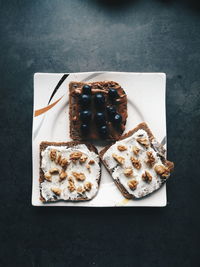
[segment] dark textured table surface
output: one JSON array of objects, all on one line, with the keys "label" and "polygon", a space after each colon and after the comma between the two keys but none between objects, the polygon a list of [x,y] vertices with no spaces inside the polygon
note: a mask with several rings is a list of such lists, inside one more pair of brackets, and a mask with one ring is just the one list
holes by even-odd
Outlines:
[{"label": "dark textured table surface", "polygon": [[[1,239],[0,256],[0,266],[141,266],[154,266],[158,267],[179,266],[183,267],[198,266],[197,261],[199,250],[199,196],[200,178],[199,174],[200,152],[199,139],[200,125],[200,9],[196,1],[178,0],[103,1],[91,0],[59,0],[20,1],[0,1],[0,31],[1,35],[0,48],[0,94],[1,152],[0,191],[0,235]],[[167,76],[167,118],[168,140],[168,158],[176,163],[175,171],[167,186],[168,204],[167,208],[91,208],[37,208],[31,206],[31,183],[32,179],[31,144],[33,90],[33,73],[38,72],[73,72],[104,70],[140,72],[165,72]]]}]

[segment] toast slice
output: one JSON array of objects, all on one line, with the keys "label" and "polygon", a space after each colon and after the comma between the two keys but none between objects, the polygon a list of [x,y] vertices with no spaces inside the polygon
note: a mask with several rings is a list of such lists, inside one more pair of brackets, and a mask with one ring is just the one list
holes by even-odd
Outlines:
[{"label": "toast slice", "polygon": [[97,149],[91,144],[83,143],[76,141],[72,141],[70,142],[42,142],[40,145],[40,176],[39,180],[40,186],[40,198],[42,202],[53,202],[61,200],[68,201],[84,201],[92,199],[97,194],[101,175],[101,169],[99,157]]},{"label": "toast slice", "polygon": [[131,199],[135,198],[138,199],[148,195],[159,189],[169,177],[171,171],[173,170],[174,166],[173,162],[167,161],[165,158],[165,151],[161,144],[158,143],[146,123],[140,123],[137,127],[120,137],[120,140],[111,145],[105,147],[99,154],[101,159],[105,166],[112,176],[115,183],[125,198]]},{"label": "toast slice", "polygon": [[93,82],[89,83],[79,82],[71,82],[69,85],[69,110],[70,132],[70,137],[74,140],[118,140],[124,131],[127,117],[127,97],[125,92],[117,82],[111,81],[102,81],[100,82]]}]

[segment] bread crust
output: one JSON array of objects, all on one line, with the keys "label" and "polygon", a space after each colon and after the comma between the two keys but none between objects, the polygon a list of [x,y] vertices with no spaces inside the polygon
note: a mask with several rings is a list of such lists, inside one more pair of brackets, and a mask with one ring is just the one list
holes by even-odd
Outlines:
[{"label": "bread crust", "polygon": [[[133,129],[121,136],[119,140],[116,141],[119,141],[125,139],[131,136],[140,129],[142,129],[146,131],[151,142],[155,138],[148,126],[145,122],[143,122],[139,124]],[[133,194],[130,194],[120,182],[119,180],[115,180],[113,179],[116,185],[125,198],[130,199],[136,199]],[[108,145],[99,152],[99,155],[101,160],[108,171],[111,175],[112,177],[112,173],[108,168],[108,167],[106,163],[103,159],[103,157],[105,153],[112,145],[116,143],[116,142],[111,143],[113,144]],[[164,165],[169,168],[170,172],[172,172],[174,168],[174,163],[165,159],[163,156],[160,156],[161,160],[163,164]],[[160,148],[164,149],[162,145],[160,143]],[[163,181],[163,185],[165,183],[164,179]]]},{"label": "bread crust", "polygon": [[[107,125],[109,129],[109,133],[108,138],[104,139],[108,141],[113,140],[118,140],[123,132],[125,128],[126,120],[128,115],[127,112],[127,97],[125,92],[117,82],[112,81],[90,82],[89,83],[83,82],[76,82],[72,81],[69,85],[69,110],[70,132],[70,137],[74,140],[96,140],[100,139],[99,135],[96,129],[96,126],[92,124],[91,126],[92,128],[92,132],[89,137],[90,138],[84,138],[81,133],[80,130],[81,121],[78,119],[73,119],[75,118],[79,118],[79,111],[80,107],[78,103],[77,97],[74,93],[76,89],[81,90],[82,86],[87,84],[91,86],[93,90],[99,90],[99,92],[108,91],[109,86],[116,89],[120,98],[122,99],[120,103],[117,104],[117,111],[121,114],[122,118],[121,129],[117,128],[116,128],[109,122]],[[93,111],[96,111],[95,107]],[[108,101],[107,99],[106,102]]]},{"label": "bread crust", "polygon": [[[40,173],[39,182],[40,184],[45,180],[43,171],[41,167],[42,159],[41,152],[45,150],[48,146],[63,146],[72,147],[77,145],[82,144],[86,145],[89,150],[92,151],[98,155],[98,151],[95,146],[89,143],[85,142],[74,141],[66,142],[56,142],[42,141],[40,144]],[[41,191],[41,187],[40,190],[40,199],[44,204],[49,203],[61,201],[69,202],[88,201],[92,199],[81,197],[79,197],[73,200],[54,200],[46,201],[42,196]],[[100,184],[101,176],[101,163],[99,160],[100,172],[98,181],[98,185]]]}]

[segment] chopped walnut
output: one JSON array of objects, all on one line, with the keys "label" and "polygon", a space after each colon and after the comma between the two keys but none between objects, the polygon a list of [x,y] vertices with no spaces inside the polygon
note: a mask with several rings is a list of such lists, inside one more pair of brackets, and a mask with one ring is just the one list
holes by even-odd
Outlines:
[{"label": "chopped walnut", "polygon": [[81,164],[82,163],[85,163],[88,157],[85,155],[83,153],[79,160]]},{"label": "chopped walnut", "polygon": [[138,155],[140,150],[137,146],[134,146],[132,150],[136,156],[137,155]]},{"label": "chopped walnut", "polygon": [[86,178],[84,174],[85,173],[72,172],[72,175],[79,181],[84,181]]},{"label": "chopped walnut", "polygon": [[76,151],[70,154],[70,160],[75,161],[80,159],[82,155],[82,152]]},{"label": "chopped walnut", "polygon": [[138,143],[139,143],[147,148],[149,145],[149,141],[145,138],[137,138]]},{"label": "chopped walnut", "polygon": [[118,145],[117,147],[119,151],[123,151],[127,150],[127,147],[123,145]]},{"label": "chopped walnut", "polygon": [[88,163],[88,164],[92,165],[96,162],[94,160],[90,160]]},{"label": "chopped walnut", "polygon": [[138,182],[135,180],[130,180],[129,182],[128,180],[128,185],[131,190],[135,190],[137,187]]},{"label": "chopped walnut", "polygon": [[140,169],[141,167],[141,162],[140,161],[133,157],[130,158],[130,159],[133,165],[136,169]]},{"label": "chopped walnut", "polygon": [[125,168],[124,171],[124,175],[128,177],[131,177],[133,174],[133,170],[130,166],[130,168]]},{"label": "chopped walnut", "polygon": [[146,162],[151,168],[155,163],[155,159],[152,152],[148,151],[146,152],[147,158]]},{"label": "chopped walnut", "polygon": [[73,182],[74,184],[74,180],[73,177],[70,176],[68,179],[69,182]]},{"label": "chopped walnut", "polygon": [[69,163],[67,159],[66,158],[62,158],[60,161],[60,165],[64,168],[66,168]]},{"label": "chopped walnut", "polygon": [[53,148],[50,152],[50,159],[53,161],[55,161],[57,153],[58,152],[54,149]]},{"label": "chopped walnut", "polygon": [[86,191],[90,191],[92,187],[92,183],[90,182],[86,182],[84,185],[84,187]]},{"label": "chopped walnut", "polygon": [[152,181],[152,177],[149,172],[145,171],[142,175],[142,179],[146,182],[150,183]]},{"label": "chopped walnut", "polygon": [[57,168],[53,168],[49,170],[50,175],[51,174],[54,174],[59,173],[59,169]]},{"label": "chopped walnut", "polygon": [[61,182],[62,180],[66,179],[67,175],[67,173],[63,171],[61,171],[60,174],[60,178]]},{"label": "chopped walnut", "polygon": [[164,178],[165,178],[169,175],[170,171],[168,168],[162,165],[156,165],[154,168],[154,169],[158,175],[159,175]]},{"label": "chopped walnut", "polygon": [[116,154],[112,154],[112,156],[120,165],[124,164],[125,159],[123,157],[119,156]]},{"label": "chopped walnut", "polygon": [[85,188],[84,188],[81,186],[80,186],[77,188],[77,192],[80,193],[81,193],[85,192]]},{"label": "chopped walnut", "polygon": [[61,194],[61,189],[55,187],[50,189],[52,190],[51,191],[58,196]]},{"label": "chopped walnut", "polygon": [[89,173],[91,172],[91,168],[90,165],[87,164],[86,167],[88,169]]},{"label": "chopped walnut", "polygon": [[44,176],[47,181],[51,181],[51,174],[48,172],[47,171],[44,175]]},{"label": "chopped walnut", "polygon": [[75,183],[69,180],[68,188],[70,192],[72,192],[76,189],[74,184]]},{"label": "chopped walnut", "polygon": [[61,161],[61,153],[57,153],[57,156],[55,160],[55,163],[60,165]]}]

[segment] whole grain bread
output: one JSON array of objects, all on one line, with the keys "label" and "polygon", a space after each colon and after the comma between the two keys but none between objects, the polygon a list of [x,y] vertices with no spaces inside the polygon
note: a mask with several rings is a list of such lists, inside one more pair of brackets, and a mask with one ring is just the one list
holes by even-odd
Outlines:
[{"label": "whole grain bread", "polygon": [[[69,110],[70,132],[70,137],[74,140],[97,140],[102,139],[98,132],[94,118],[94,115],[96,111],[96,108],[94,104],[91,105],[92,119],[90,125],[90,129],[92,129],[87,136],[83,136],[80,129],[81,125],[81,121],[79,117],[80,110],[79,97],[81,93],[82,87],[87,84],[91,86],[92,90],[92,96],[96,93],[100,93],[104,94],[105,100],[105,106],[112,104],[109,101],[108,95],[108,91],[110,87],[115,89],[117,92],[119,97],[118,100],[120,101],[115,104],[117,112],[122,116],[122,121],[119,128],[114,126],[111,122],[107,120],[108,136],[104,139],[108,141],[113,140],[118,140],[123,132],[124,131],[127,117],[127,98],[126,94],[124,90],[117,82],[111,81],[103,81],[99,82],[91,82],[87,83],[83,82],[70,82],[69,87]],[[107,119],[107,114],[106,117]]]},{"label": "whole grain bread", "polygon": [[[142,129],[147,132],[147,134],[151,143],[151,146],[155,148],[164,166],[165,166],[170,170],[168,171],[172,172],[174,168],[174,163],[170,161],[166,160],[165,155],[165,150],[162,145],[157,142],[156,143],[156,148],[152,143],[155,139],[155,138],[148,126],[145,122],[144,122],[138,125],[133,129],[121,136],[119,140],[118,141],[125,139],[131,136],[140,129]],[[121,192],[125,198],[130,199],[135,199],[134,194],[130,194],[126,189],[121,183],[119,179],[113,179],[116,185]],[[104,165],[108,171],[111,175],[112,177],[112,171],[110,170],[109,169],[107,164],[103,157],[106,152],[112,145],[116,143],[117,142],[113,142],[113,143],[108,145],[99,152],[99,155]],[[166,180],[164,178],[162,181],[162,184],[164,184]]]}]

